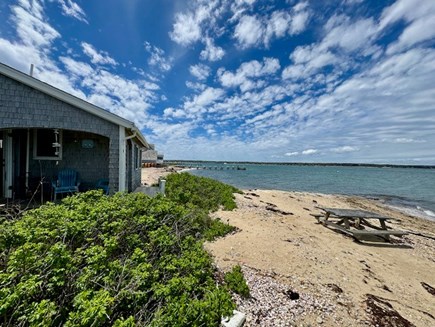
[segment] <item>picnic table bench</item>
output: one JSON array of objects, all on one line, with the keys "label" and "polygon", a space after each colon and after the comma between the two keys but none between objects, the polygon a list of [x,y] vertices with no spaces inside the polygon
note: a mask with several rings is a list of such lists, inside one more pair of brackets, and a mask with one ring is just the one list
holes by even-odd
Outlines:
[{"label": "picnic table bench", "polygon": [[[389,235],[400,236],[408,234],[407,232],[388,229],[386,225],[386,220],[395,220],[394,218],[386,217],[380,215],[369,211],[349,209],[331,208],[326,208],[318,207],[325,213],[321,214],[313,214],[314,217],[325,226],[329,226],[353,237],[358,239],[366,236],[377,236],[389,241]],[[374,225],[371,220],[379,221],[379,225]],[[350,228],[352,224],[354,228]],[[370,227],[370,229],[366,229],[366,227]]]}]

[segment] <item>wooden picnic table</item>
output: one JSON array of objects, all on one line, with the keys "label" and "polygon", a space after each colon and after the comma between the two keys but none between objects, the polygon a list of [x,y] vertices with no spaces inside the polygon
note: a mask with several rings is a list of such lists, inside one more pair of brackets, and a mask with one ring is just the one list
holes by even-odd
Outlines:
[{"label": "wooden picnic table", "polygon": [[[395,220],[392,218],[383,216],[369,211],[349,209],[333,208],[318,208],[324,211],[324,215],[313,215],[325,226],[330,226],[354,237],[357,238],[364,236],[378,236],[388,240],[390,235],[401,236],[408,234],[407,232],[388,229],[386,225],[386,220]],[[370,222],[370,220],[378,220],[379,224],[378,226]],[[354,228],[350,228],[352,223]],[[367,229],[364,227],[369,227],[372,229]]]}]

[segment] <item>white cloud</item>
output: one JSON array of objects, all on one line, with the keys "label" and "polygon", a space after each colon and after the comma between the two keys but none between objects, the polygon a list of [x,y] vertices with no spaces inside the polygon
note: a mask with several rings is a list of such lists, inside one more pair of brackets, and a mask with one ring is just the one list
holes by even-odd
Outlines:
[{"label": "white cloud", "polygon": [[264,81],[254,81],[254,79],[265,76],[275,74],[280,68],[279,60],[275,58],[264,58],[262,63],[256,60],[251,61],[241,64],[235,73],[230,72],[223,69],[219,69],[217,74],[222,85],[226,87],[239,87],[243,92],[255,88],[260,87],[264,85]]},{"label": "white cloud", "polygon": [[316,44],[317,45],[302,46],[298,46],[293,52],[290,56],[294,64],[287,67],[283,70],[282,75],[283,79],[302,79],[306,78],[310,75],[317,73],[318,70],[328,65],[343,64],[343,63],[337,56],[327,49],[322,48]]},{"label": "white cloud", "polygon": [[178,13],[175,18],[175,22],[173,26],[173,31],[169,34],[171,39],[177,43],[184,45],[188,45],[193,43],[197,41],[201,38],[201,28],[200,26],[201,22],[196,19],[193,13]]},{"label": "white cloud", "polygon": [[78,19],[78,20],[83,22],[88,23],[85,12],[83,10],[79,5],[71,0],[58,0],[59,4],[61,5],[62,11],[64,15],[72,17]]},{"label": "white cloud", "polygon": [[150,44],[149,42],[145,42],[144,45],[145,49],[150,55],[149,59],[148,60],[148,64],[152,66],[156,66],[158,68],[162,71],[169,71],[172,67],[172,62],[171,64],[172,59],[168,58],[166,58],[164,50],[155,46]]},{"label": "white cloud", "polygon": [[213,27],[218,17],[220,16],[224,9],[219,0],[211,0],[207,1],[199,1],[195,3],[196,7],[175,15],[175,20],[172,31],[169,34],[170,38],[175,42],[181,45],[188,46],[202,39],[203,37],[203,30],[208,27],[208,28]]},{"label": "white cloud", "polygon": [[286,35],[289,29],[291,22],[292,18],[288,12],[280,11],[274,11],[268,21],[266,23],[264,34],[264,43],[267,47],[271,41],[275,37],[280,38]]},{"label": "white cloud", "polygon": [[295,156],[299,155],[299,152],[289,152],[284,154],[286,155],[284,156]]},{"label": "white cloud", "polygon": [[302,154],[305,155],[310,155],[318,153],[318,150],[316,149],[309,149],[302,151]]},{"label": "white cloud", "polygon": [[84,53],[90,58],[92,63],[97,64],[106,65],[104,64],[112,65],[114,66],[119,64],[114,60],[114,59],[110,57],[108,53],[104,51],[98,51],[90,44],[82,41],[81,45]]},{"label": "white cloud", "polygon": [[202,91],[206,89],[207,85],[203,83],[196,82],[186,81],[186,86],[191,89],[197,91]]},{"label": "white cloud", "polygon": [[266,48],[274,38],[281,38],[288,34],[289,35],[295,35],[304,31],[308,23],[309,15],[308,6],[306,2],[301,2],[293,7],[291,11],[273,11],[270,15],[260,16],[256,16],[245,14],[240,17],[234,31],[234,37],[242,48],[247,48],[263,44]]},{"label": "white cloud", "polygon": [[202,64],[198,64],[196,65],[191,65],[189,69],[190,73],[198,79],[201,80],[206,80],[210,73],[210,68],[207,66]]},{"label": "white cloud", "polygon": [[214,45],[213,41],[211,38],[207,37],[206,39],[205,37],[206,48],[200,52],[200,57],[202,60],[217,61],[221,59],[225,55],[225,51],[221,47]]},{"label": "white cloud", "polygon": [[340,146],[342,147],[337,147],[330,150],[333,152],[339,153],[343,153],[359,151],[359,147],[351,146]]},{"label": "white cloud", "polygon": [[306,8],[308,7],[308,3],[306,2],[302,2],[298,4],[293,8],[293,14],[289,30],[290,34],[293,35],[298,34],[305,30],[306,27],[308,22],[309,17],[309,13]]},{"label": "white cloud", "polygon": [[410,144],[408,143],[424,143],[427,141],[423,140],[418,140],[411,138],[405,138],[401,137],[403,138],[397,138],[393,140],[393,143]]},{"label": "white cloud", "polygon": [[208,87],[200,94],[196,96],[195,96],[193,100],[186,103],[184,107],[187,109],[199,108],[199,107],[203,108],[220,99],[224,95],[224,91],[222,89],[216,88]]},{"label": "white cloud", "polygon": [[12,19],[17,27],[17,33],[20,39],[25,45],[40,48],[49,46],[53,40],[60,37],[60,34],[43,19],[42,14],[42,8],[38,2],[33,0],[31,4],[25,0],[20,1],[26,7],[14,6],[11,8],[13,13]]},{"label": "white cloud", "polygon": [[238,23],[235,29],[234,36],[242,48],[245,48],[256,45],[261,42],[264,34],[264,30],[262,22],[258,18],[254,16],[250,16],[246,15],[241,18]]},{"label": "white cloud", "polygon": [[348,17],[344,16],[334,16],[326,23],[326,28],[327,34],[322,41],[321,48],[330,48],[334,46],[338,46],[347,51],[351,52],[365,47],[369,47],[378,33],[378,29],[377,26],[372,18],[362,19],[354,21]]},{"label": "white cloud", "polygon": [[379,26],[381,30],[394,23],[403,19],[407,21],[407,22],[411,22],[426,16],[434,14],[435,8],[435,2],[431,0],[398,0],[393,4],[383,10]]},{"label": "white cloud", "polygon": [[91,66],[86,63],[82,62],[79,62],[69,57],[63,57],[63,56],[59,58],[61,62],[65,65],[65,67],[70,74],[74,77],[80,77],[80,78],[91,75],[94,71],[94,70]]}]

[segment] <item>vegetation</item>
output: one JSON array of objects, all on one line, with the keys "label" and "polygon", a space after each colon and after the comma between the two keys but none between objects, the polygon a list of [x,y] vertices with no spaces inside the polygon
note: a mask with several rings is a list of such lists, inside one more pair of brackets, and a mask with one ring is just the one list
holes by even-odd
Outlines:
[{"label": "vegetation", "polygon": [[231,210],[237,207],[236,206],[233,193],[241,193],[241,191],[234,187],[226,184],[221,183],[209,178],[194,176],[187,173],[169,174],[166,179],[167,181],[166,191],[167,197],[178,203],[188,205],[208,211],[216,211],[221,207],[225,210]]},{"label": "vegetation", "polygon": [[[202,247],[202,239],[220,236],[232,229],[225,224],[209,218],[208,212],[223,207],[231,210],[235,205],[232,193],[238,190],[215,181],[183,174],[169,176],[167,185],[168,197],[150,198],[142,194],[117,194],[111,197],[103,195],[101,191],[92,191],[64,199],[59,205],[49,204],[27,212],[20,219],[3,221],[0,233],[0,326],[133,326],[137,325],[158,326],[218,326],[221,316],[228,316],[235,307],[225,287],[216,285],[211,258]],[[229,277],[228,285],[236,283],[239,277]]]},{"label": "vegetation", "polygon": [[237,265],[233,267],[231,271],[226,273],[224,278],[225,282],[230,290],[239,295],[246,298],[250,297],[250,292],[242,271],[240,265]]}]

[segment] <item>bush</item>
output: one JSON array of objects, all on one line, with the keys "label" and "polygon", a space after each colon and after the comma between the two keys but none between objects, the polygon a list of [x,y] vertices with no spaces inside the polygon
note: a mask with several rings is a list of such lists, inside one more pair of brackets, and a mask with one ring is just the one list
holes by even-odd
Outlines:
[{"label": "bush", "polygon": [[176,173],[167,176],[166,193],[167,197],[178,203],[200,208],[207,211],[216,211],[221,207],[225,210],[232,210],[236,208],[236,204],[234,200],[234,193],[242,193],[241,191],[234,187],[209,178],[195,176],[187,173]]},{"label": "bush", "polygon": [[250,292],[242,271],[240,265],[237,265],[233,267],[231,271],[226,273],[224,278],[225,282],[230,290],[237,294],[241,295],[243,297],[247,298],[250,296]]},{"label": "bush", "polygon": [[14,221],[4,221],[0,233],[0,326],[30,325],[47,326],[132,326],[139,325],[162,326],[218,326],[221,316],[231,315],[234,305],[228,292],[217,285],[213,278],[214,271],[210,257],[204,249],[197,235],[203,233],[210,227],[210,218],[200,210],[192,210],[161,197],[152,199],[142,194],[117,194],[111,197],[104,196],[101,191],[92,191],[64,199],[60,205],[48,204],[24,214],[21,219]]}]

